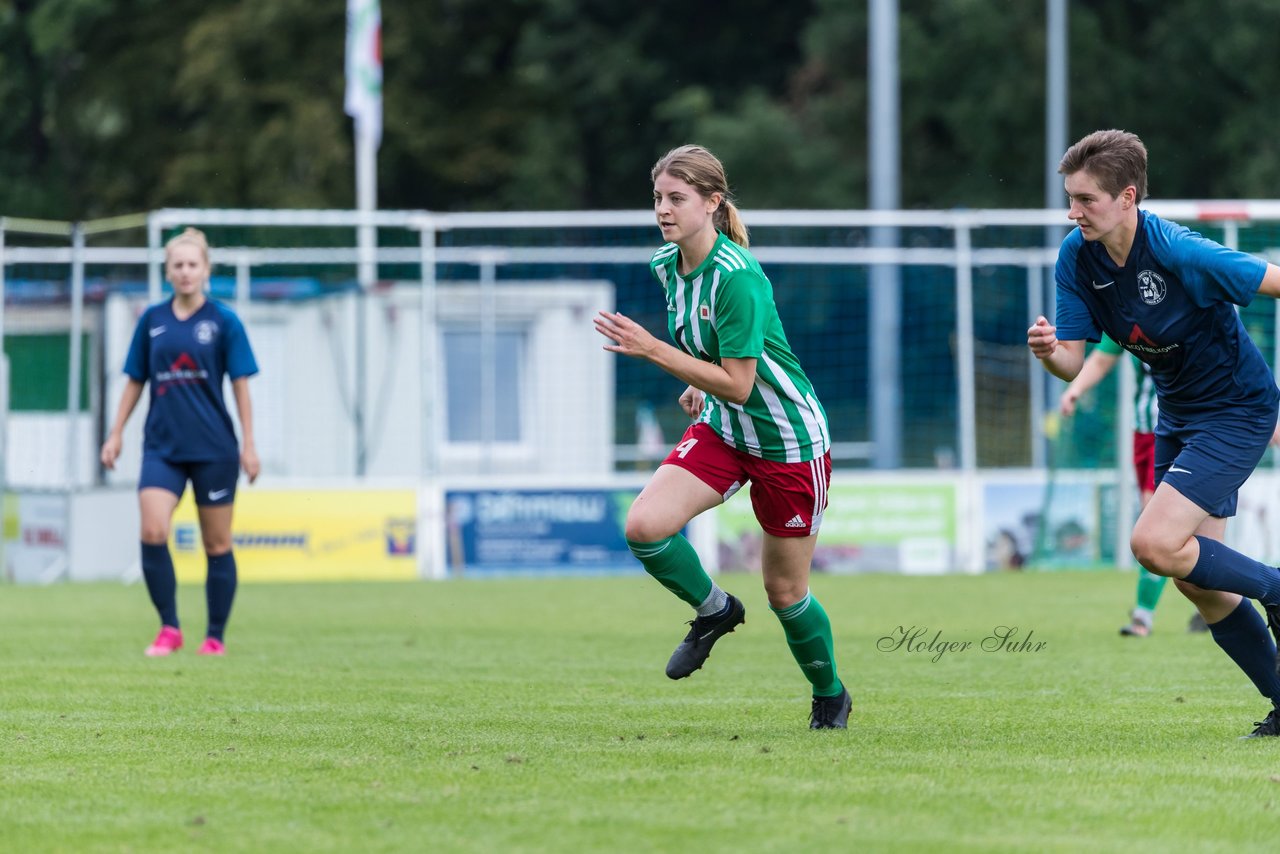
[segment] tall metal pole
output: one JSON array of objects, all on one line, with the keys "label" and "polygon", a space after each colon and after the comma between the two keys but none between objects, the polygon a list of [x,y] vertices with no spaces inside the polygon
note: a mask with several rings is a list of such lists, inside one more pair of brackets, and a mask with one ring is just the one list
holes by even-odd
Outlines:
[{"label": "tall metal pole", "polygon": [[[1046,0],[1046,106],[1045,127],[1046,131],[1044,200],[1046,209],[1062,209],[1064,196],[1063,179],[1057,172],[1057,167],[1068,145],[1068,53],[1067,0]],[[1052,411],[1063,386],[1060,381],[1045,377],[1040,386],[1041,396],[1032,398],[1035,409],[1033,417],[1041,417],[1042,413]],[[1046,226],[1044,237],[1046,247],[1055,248],[1060,245],[1067,231],[1064,214],[1064,226]],[[1046,303],[1046,315],[1052,323],[1056,312],[1055,279],[1051,273],[1047,278],[1048,293]],[[1040,441],[1046,443],[1041,430]]]},{"label": "tall metal pole", "polygon": [[148,304],[154,304],[160,301],[162,292],[163,260],[161,253],[162,247],[162,229],[157,215],[153,212],[147,218],[148,250],[147,262],[148,280]]},{"label": "tall metal pole", "polygon": [[376,154],[381,140],[382,107],[381,13],[379,0],[348,0],[345,111],[355,119],[356,193],[357,206],[358,282],[355,347],[355,390],[352,398],[357,477],[366,474],[367,452],[365,391],[366,299],[377,277],[376,252],[376,235],[373,214],[377,207],[376,190]]},{"label": "tall metal pole", "polygon": [[[870,208],[877,210],[897,210],[900,206],[900,141],[898,47],[898,0],[871,0],[869,11],[869,122]],[[875,264],[870,269],[871,296],[870,389],[872,438],[875,450],[872,465],[882,469],[897,468],[901,463],[902,410],[900,341],[901,319],[901,288],[900,269],[895,265]],[[899,237],[897,228],[877,227],[872,229],[871,242],[874,247],[897,247]]]},{"label": "tall metal pole", "polygon": [[67,432],[67,485],[69,489],[76,487],[77,467],[79,445],[77,431],[80,412],[80,400],[84,289],[85,253],[85,234],[83,224],[78,222],[72,227],[71,301],[70,310]]},{"label": "tall metal pole", "polygon": [[[5,339],[5,256],[6,230],[4,217],[0,217],[0,513],[5,512],[8,489],[6,460],[7,456],[9,413],[9,385],[8,362],[4,347]],[[4,538],[0,536],[0,562],[3,562]]]},{"label": "tall metal pole", "polygon": [[421,416],[421,468],[419,474],[423,480],[435,479],[439,473],[437,438],[439,434],[435,403],[438,390],[437,378],[440,373],[439,357],[440,349],[437,336],[437,266],[436,248],[437,230],[433,221],[421,228],[420,241],[420,265],[421,287],[419,385]]},{"label": "tall metal pole", "polygon": [[419,340],[420,344],[419,372],[421,419],[421,459],[418,520],[415,538],[419,576],[423,578],[442,578],[446,576],[448,551],[445,543],[446,519],[442,511],[443,497],[439,484],[438,438],[440,434],[435,403],[440,382],[439,347],[437,332],[437,261],[436,252],[437,230],[434,220],[429,220],[422,225],[420,242],[421,297]]},{"label": "tall metal pole", "polygon": [[[1061,207],[1063,195],[1062,176],[1057,174],[1057,166],[1067,147],[1068,107],[1067,75],[1068,65],[1067,0],[1047,0],[1046,59],[1046,151],[1045,208]],[[1050,233],[1061,234],[1063,228],[1057,227]]]}]

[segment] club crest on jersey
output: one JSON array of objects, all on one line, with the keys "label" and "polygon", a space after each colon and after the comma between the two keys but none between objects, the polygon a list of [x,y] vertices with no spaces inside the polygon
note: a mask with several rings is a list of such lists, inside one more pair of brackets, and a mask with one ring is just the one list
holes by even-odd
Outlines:
[{"label": "club crest on jersey", "polygon": [[701,320],[708,321],[710,320],[710,309],[708,305],[703,304],[699,306],[699,316]]},{"label": "club crest on jersey", "polygon": [[1152,305],[1156,305],[1163,301],[1167,292],[1167,287],[1163,279],[1158,273],[1148,270],[1142,270],[1137,277],[1139,294],[1145,303]]},{"label": "club crest on jersey", "polygon": [[205,320],[198,322],[194,329],[194,336],[197,341],[202,344],[208,344],[212,342],[216,336],[218,331],[218,327],[216,323],[212,321]]}]

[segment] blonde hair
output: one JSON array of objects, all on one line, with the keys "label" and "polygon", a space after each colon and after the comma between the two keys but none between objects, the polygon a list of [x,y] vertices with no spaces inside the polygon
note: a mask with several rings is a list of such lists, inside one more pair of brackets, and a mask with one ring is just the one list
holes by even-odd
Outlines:
[{"label": "blonde hair", "polygon": [[669,151],[655,163],[651,171],[651,181],[665,173],[686,182],[706,199],[717,192],[721,195],[722,201],[712,216],[714,226],[731,240],[746,248],[749,244],[748,230],[743,222],[729,192],[726,174],[722,163],[706,148],[696,145],[683,145]]},{"label": "blonde hair", "polygon": [[166,264],[171,250],[178,243],[188,243],[197,247],[202,253],[206,266],[210,266],[209,247],[205,234],[201,231],[188,226],[184,231],[168,240],[165,245]]}]

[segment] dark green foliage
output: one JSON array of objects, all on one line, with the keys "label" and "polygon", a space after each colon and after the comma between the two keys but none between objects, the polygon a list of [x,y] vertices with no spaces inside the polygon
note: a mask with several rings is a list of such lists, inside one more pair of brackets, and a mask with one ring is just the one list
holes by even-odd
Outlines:
[{"label": "dark green foliage", "polygon": [[[648,166],[669,147],[697,139],[721,154],[743,207],[861,207],[867,204],[867,4],[820,0],[783,4],[744,0],[729,7],[663,0],[638,5],[592,0],[385,0],[383,4],[386,119],[379,164],[379,203],[383,208],[492,209],[634,208],[648,204]],[[353,207],[354,173],[351,121],[343,113],[344,4],[278,0],[0,0],[0,213],[74,219],[181,205],[232,207]],[[1070,137],[1101,127],[1122,127],[1142,134],[1152,152],[1151,194],[1164,198],[1273,197],[1280,193],[1280,155],[1265,142],[1277,136],[1280,114],[1266,107],[1280,83],[1272,34],[1280,30],[1280,6],[1268,0],[1226,0],[1209,8],[1196,0],[1078,0],[1070,5]],[[900,4],[902,199],[907,208],[1038,207],[1044,203],[1044,3],[942,0]]]}]

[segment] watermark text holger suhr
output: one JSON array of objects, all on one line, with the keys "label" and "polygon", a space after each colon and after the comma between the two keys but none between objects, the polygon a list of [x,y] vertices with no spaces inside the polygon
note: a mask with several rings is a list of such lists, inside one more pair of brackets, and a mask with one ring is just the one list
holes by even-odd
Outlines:
[{"label": "watermark text holger suhr", "polygon": [[941,629],[931,633],[927,627],[899,626],[889,634],[880,638],[875,645],[880,652],[930,653],[932,662],[938,662],[948,653],[961,653],[977,649],[983,652],[994,653],[1004,652],[1013,653],[1040,652],[1046,648],[1048,641],[1033,641],[1034,630],[1028,631],[1024,637],[1017,626],[998,626],[976,643],[968,640],[944,640]]}]

